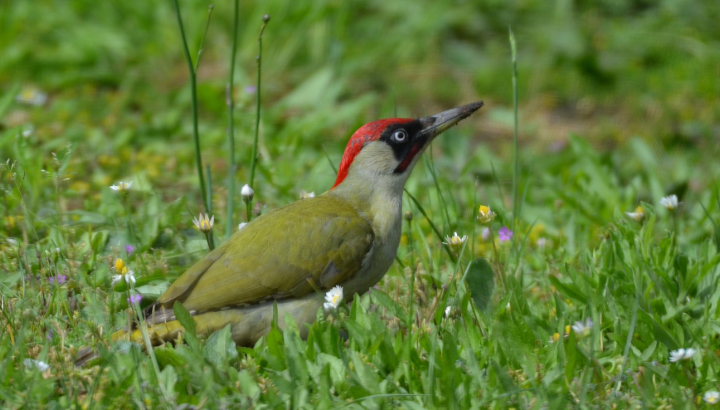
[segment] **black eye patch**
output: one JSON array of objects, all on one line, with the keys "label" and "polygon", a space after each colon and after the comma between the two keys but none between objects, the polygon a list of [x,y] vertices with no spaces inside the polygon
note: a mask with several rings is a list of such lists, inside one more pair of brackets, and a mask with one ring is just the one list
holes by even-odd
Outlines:
[{"label": "black eye patch", "polygon": [[[412,146],[418,141],[417,134],[421,131],[422,127],[419,121],[414,120],[409,122],[390,125],[384,130],[379,140],[388,144],[393,150],[394,155],[397,160],[401,161],[405,159],[412,149]],[[405,130],[405,137],[403,138],[402,132],[393,137],[396,132]]]}]

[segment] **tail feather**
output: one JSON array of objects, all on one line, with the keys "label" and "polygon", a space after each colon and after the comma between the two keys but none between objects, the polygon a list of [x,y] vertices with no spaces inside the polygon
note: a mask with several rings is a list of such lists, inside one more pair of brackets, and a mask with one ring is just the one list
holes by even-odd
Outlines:
[{"label": "tail feather", "polygon": [[[230,325],[232,337],[236,344],[240,346],[252,347],[258,340],[269,332],[273,318],[273,301],[255,305],[216,311],[200,313],[190,312],[196,323],[195,333],[201,338]],[[175,318],[172,310],[155,307],[155,309],[145,311],[146,327],[151,342],[153,346],[177,340],[178,336],[184,332],[184,328]],[[312,294],[300,299],[289,299],[277,302],[279,326],[284,328],[284,319],[286,314],[291,315],[300,327],[301,335],[305,338],[307,331],[307,327],[301,324],[311,323],[315,320],[317,311],[322,306],[324,301],[321,295]],[[141,329],[136,328],[129,330],[121,330],[114,333],[111,338],[114,341],[126,340],[145,346],[143,335]],[[80,350],[75,364],[82,365],[99,356],[91,349],[85,348]]]}]

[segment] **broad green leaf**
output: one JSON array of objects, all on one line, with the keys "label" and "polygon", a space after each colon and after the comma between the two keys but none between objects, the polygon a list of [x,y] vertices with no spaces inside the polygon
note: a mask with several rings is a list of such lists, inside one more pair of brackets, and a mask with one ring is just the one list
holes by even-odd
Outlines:
[{"label": "broad green leaf", "polygon": [[178,380],[178,376],[173,366],[168,365],[161,371],[160,376],[160,382],[164,388],[165,392],[172,393],[174,392],[175,386]]},{"label": "broad green leaf", "polygon": [[485,311],[489,305],[494,287],[494,273],[490,264],[483,258],[478,258],[470,263],[465,274],[465,279],[472,298],[478,309]]},{"label": "broad green leaf", "polygon": [[565,369],[565,376],[567,380],[572,380],[575,368],[576,368],[577,362],[576,335],[574,331],[571,331],[568,335],[568,337],[566,341],[563,345],[566,356]]},{"label": "broad green leaf", "polygon": [[188,345],[195,352],[199,352],[200,346],[195,333],[196,323],[190,314],[180,302],[175,302],[173,308],[176,319],[185,329],[184,337]]},{"label": "broad green leaf", "polygon": [[240,391],[247,396],[254,397],[260,394],[260,389],[256,381],[248,371],[243,369],[238,374],[238,383],[240,387]]},{"label": "broad green leaf", "polygon": [[20,278],[21,276],[21,271],[17,271],[9,274],[0,275],[0,294],[7,296],[13,296],[13,291],[11,290]]},{"label": "broad green leaf", "polygon": [[222,367],[227,366],[228,361],[235,359],[238,355],[235,343],[232,339],[232,336],[230,330],[230,324],[227,324],[224,328],[213,333],[207,340],[204,347],[204,354],[210,363],[218,367]]},{"label": "broad green leaf", "polygon": [[286,318],[286,325],[284,330],[285,350],[287,360],[288,370],[291,380],[295,383],[301,386],[305,386],[309,381],[308,369],[305,355],[303,353],[302,343],[299,337],[297,328],[291,316],[287,313]]},{"label": "broad green leaf", "polygon": [[169,286],[169,282],[162,282],[155,284],[150,284],[137,287],[135,289],[138,293],[144,296],[156,299],[166,291]]},{"label": "broad green leaf", "polygon": [[645,350],[642,354],[642,355],[641,359],[644,361],[648,361],[654,352],[657,346],[657,340],[654,340]]},{"label": "broad green leaf", "polygon": [[187,333],[195,334],[196,323],[188,311],[181,303],[176,301],[174,304],[173,309],[175,316],[178,321],[185,329]]},{"label": "broad green leaf", "polygon": [[154,349],[154,353],[158,362],[162,366],[170,366],[181,367],[185,365],[186,363],[185,359],[174,349],[170,347],[165,346],[161,346]]},{"label": "broad green leaf", "polygon": [[562,294],[567,297],[571,297],[577,301],[584,303],[588,300],[577,287],[573,284],[566,284],[560,281],[556,276],[550,275],[548,278],[552,285]]},{"label": "broad green leaf", "polygon": [[674,350],[680,348],[679,344],[676,339],[672,336],[670,332],[649,314],[642,310],[638,310],[639,316],[643,316],[647,322],[651,323],[653,327],[653,332],[657,341],[664,344],[669,350]]}]

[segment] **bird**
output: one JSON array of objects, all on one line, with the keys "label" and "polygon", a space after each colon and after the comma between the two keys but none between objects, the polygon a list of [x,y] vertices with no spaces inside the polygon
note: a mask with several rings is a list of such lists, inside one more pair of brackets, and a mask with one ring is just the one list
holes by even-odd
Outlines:
[{"label": "bird", "polygon": [[[435,115],[417,118],[388,118],[367,123],[354,132],[346,146],[334,185],[324,194],[294,202],[257,217],[188,269],[151,305],[143,311],[149,336],[153,345],[175,340],[185,330],[175,317],[173,305],[180,302],[196,321],[196,335],[208,335],[229,325],[232,338],[238,346],[252,346],[270,330],[276,304],[278,324],[282,328],[286,314],[292,316],[306,338],[308,324],[315,321],[319,309],[323,307],[325,292],[341,285],[345,301],[350,302],[356,294],[363,294],[381,280],[394,261],[401,237],[402,221],[402,199],[405,183],[421,155],[436,137],[483,106],[480,101],[450,109]],[[111,338],[144,343],[141,329],[117,331]]]}]

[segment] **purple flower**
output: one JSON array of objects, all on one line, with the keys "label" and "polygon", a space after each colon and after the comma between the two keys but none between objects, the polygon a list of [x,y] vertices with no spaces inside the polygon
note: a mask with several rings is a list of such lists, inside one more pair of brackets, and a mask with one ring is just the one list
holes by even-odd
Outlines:
[{"label": "purple flower", "polygon": [[249,94],[253,94],[256,93],[257,89],[257,87],[253,85],[249,85],[245,87],[244,91]]},{"label": "purple flower", "polygon": [[58,285],[61,285],[67,281],[67,279],[66,275],[58,275],[48,278],[49,282],[52,284],[56,283],[56,281]]},{"label": "purple flower", "polygon": [[490,228],[486,227],[482,230],[481,235],[481,237],[483,241],[488,241],[490,237]]},{"label": "purple flower", "polygon": [[134,304],[138,304],[141,300],[142,299],[142,295],[138,294],[133,294],[128,298],[126,299],[128,303]]},{"label": "purple flower", "polygon": [[500,242],[503,242],[508,241],[512,239],[513,233],[510,229],[506,227],[502,227],[499,231],[499,236]]},{"label": "purple flower", "polygon": [[125,245],[125,249],[128,255],[132,254],[134,252],[135,248],[133,246],[128,244],[129,245]]}]

